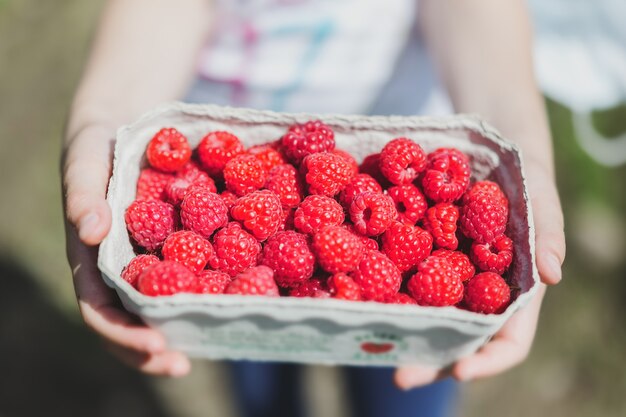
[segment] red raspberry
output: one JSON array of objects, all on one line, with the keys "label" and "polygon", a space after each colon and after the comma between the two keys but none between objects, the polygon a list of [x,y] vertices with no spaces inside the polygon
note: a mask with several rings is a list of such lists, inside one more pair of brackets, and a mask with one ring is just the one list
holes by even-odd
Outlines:
[{"label": "red raspberry", "polygon": [[407,138],[401,137],[393,140],[385,145],[381,152],[379,164],[381,173],[393,184],[407,184],[412,182],[426,166],[426,154],[422,148],[412,140]]},{"label": "red raspberry", "polygon": [[244,227],[248,231],[261,242],[277,232],[283,220],[283,213],[279,198],[274,192],[267,190],[255,191],[238,199],[230,210],[232,218],[240,222]]},{"label": "red raspberry", "polygon": [[354,281],[361,286],[362,292],[362,296],[363,300],[383,301],[397,293],[400,287],[402,280],[401,273],[395,265],[387,256],[380,252],[376,251],[366,251],[356,270],[350,274]]},{"label": "red raspberry", "polygon": [[174,178],[174,175],[158,171],[152,168],[146,168],[141,171],[137,184],[136,199],[139,200],[149,200],[151,199],[162,200],[166,199],[165,189],[167,185]]},{"label": "red raspberry", "polygon": [[362,173],[367,174],[374,178],[381,186],[384,189],[388,188],[391,184],[387,178],[381,173],[380,168],[380,153],[377,153],[366,156],[362,162],[359,167],[359,172]]},{"label": "red raspberry", "polygon": [[466,236],[481,243],[485,243],[492,242],[498,236],[504,233],[506,228],[508,213],[508,208],[501,203],[503,202],[492,194],[482,192],[478,192],[467,198],[466,202],[461,206],[459,223],[461,232]]},{"label": "red raspberry", "polygon": [[167,201],[174,205],[178,205],[181,203],[190,187],[202,187],[211,192],[215,193],[217,190],[213,181],[210,177],[207,176],[208,180],[199,180],[191,182],[183,178],[173,178],[166,187],[165,192],[167,199]]},{"label": "red raspberry", "polygon": [[165,172],[174,172],[179,170],[190,160],[192,152],[186,137],[174,128],[164,128],[157,132],[149,143],[146,150],[146,156],[151,166]]},{"label": "red raspberry", "polygon": [[339,203],[333,199],[329,197],[321,195],[308,195],[302,202],[295,211],[294,216],[294,227],[300,232],[308,234],[313,234],[320,230],[323,226],[338,225],[343,224],[345,217],[343,209]]},{"label": "red raspberry", "polygon": [[273,276],[273,271],[269,267],[260,265],[253,267],[239,274],[230,282],[225,291],[225,294],[244,295],[256,295],[272,297],[278,297],[279,295],[278,288]]},{"label": "red raspberry", "polygon": [[416,226],[408,225],[396,221],[388,228],[382,236],[382,251],[398,268],[402,272],[408,271],[431,254],[433,242],[433,238],[428,232]]},{"label": "red raspberry", "polygon": [[268,174],[260,160],[251,155],[239,155],[226,163],[223,172],[226,188],[233,192],[240,197],[262,188],[267,180]]},{"label": "red raspberry", "polygon": [[361,288],[351,277],[344,273],[337,273],[328,278],[327,284],[332,298],[355,301],[361,301]]},{"label": "red raspberry", "polygon": [[196,280],[196,276],[186,267],[176,262],[168,260],[156,263],[143,271],[138,280],[138,289],[142,294],[150,296],[164,296],[184,292],[191,292]]},{"label": "red raspberry", "polygon": [[121,277],[129,283],[134,287],[138,286],[137,285],[137,281],[140,275],[145,269],[154,264],[160,262],[160,260],[157,256],[149,254],[141,254],[132,259],[125,268],[121,271]]},{"label": "red raspberry", "polygon": [[459,275],[454,269],[448,260],[437,256],[430,256],[418,265],[418,272],[409,279],[407,286],[409,292],[419,305],[426,306],[451,306],[460,302],[463,297],[463,285]]},{"label": "red raspberry", "polygon": [[359,170],[359,165],[355,158],[349,153],[347,151],[336,148],[330,151],[330,152],[336,155],[343,157],[350,165],[352,169],[352,176],[354,176],[358,174]]},{"label": "red raspberry", "polygon": [[458,248],[458,240],[456,236],[457,225],[457,221],[459,217],[459,210],[455,205],[448,203],[439,203],[427,209],[426,215],[423,221],[423,225],[426,230],[431,233],[434,239],[434,244],[439,248],[444,248],[454,250]]},{"label": "red raspberry", "polygon": [[349,183],[352,178],[352,170],[349,163],[344,158],[328,152],[311,154],[302,161],[302,171],[309,190],[309,194],[320,194],[332,197],[339,193]]},{"label": "red raspberry", "polygon": [[507,213],[508,211],[508,200],[506,196],[498,184],[491,181],[486,180],[482,181],[478,181],[467,191],[463,197],[463,203],[465,203],[470,199],[477,194],[481,192],[485,192],[494,196],[499,203],[503,206],[507,207]]},{"label": "red raspberry", "polygon": [[199,235],[192,231],[183,230],[172,233],[166,238],[162,248],[163,259],[175,261],[185,266],[196,274],[203,270],[214,253],[211,243]]},{"label": "red raspberry", "polygon": [[232,276],[244,271],[249,268],[256,265],[261,249],[260,243],[251,235],[243,229],[239,223],[235,222],[230,222],[216,233],[213,239],[213,244],[215,255],[209,261],[212,268],[226,273]]},{"label": "red raspberry", "polygon": [[294,231],[280,232],[269,238],[264,247],[262,257],[259,263],[268,266],[274,270],[274,276],[278,285],[282,287],[291,287],[311,278],[313,274],[315,263],[315,258],[310,248],[306,236]]},{"label": "red raspberry", "polygon": [[464,302],[465,306],[471,311],[486,314],[498,314],[503,312],[509,304],[511,296],[509,287],[504,279],[498,274],[491,272],[484,272],[474,276],[466,285],[465,291]]},{"label": "red raspberry", "polygon": [[379,251],[379,245],[377,241],[373,239],[361,234],[354,229],[354,225],[344,223],[342,226],[358,237],[361,242],[366,250],[374,250]]},{"label": "red raspberry", "polygon": [[218,177],[222,175],[222,172],[227,162],[236,156],[244,153],[244,147],[241,143],[238,137],[228,132],[220,131],[209,132],[203,139],[202,139],[197,148],[200,160],[207,171],[210,175]]},{"label": "red raspberry", "polygon": [[224,202],[229,212],[233,205],[234,205],[238,198],[234,193],[228,190],[224,190],[220,195],[220,196]]},{"label": "red raspberry", "polygon": [[312,248],[317,257],[317,260],[322,268],[330,273],[347,272],[351,271],[357,267],[363,255],[364,249],[360,239],[342,226],[326,226],[313,235]]},{"label": "red raspberry", "polygon": [[172,205],[158,200],[136,200],[126,209],[125,216],[125,220],[127,228],[135,242],[140,246],[149,251],[154,251],[160,248],[167,236],[174,231],[177,222],[175,209]]},{"label": "red raspberry", "polygon": [[199,294],[222,294],[231,281],[231,277],[227,274],[222,272],[210,270],[202,270],[197,276],[196,284],[192,287],[192,292]]},{"label": "red raspberry", "polygon": [[397,293],[392,296],[387,298],[384,302],[390,304],[416,305],[417,305],[417,301],[413,298],[407,294],[403,293]]},{"label": "red raspberry", "polygon": [[403,185],[399,185],[388,188],[386,192],[393,200],[398,214],[398,220],[406,224],[415,225],[424,215],[428,207],[426,199],[420,190],[412,184],[407,184]]},{"label": "red raspberry", "polygon": [[462,252],[453,250],[439,249],[432,252],[432,256],[440,257],[446,259],[450,263],[453,268],[459,275],[461,280],[465,282],[474,276],[475,272],[475,267],[471,262],[468,256]]},{"label": "red raspberry", "polygon": [[497,236],[491,243],[482,243],[474,242],[471,247],[470,252],[471,258],[475,265],[482,271],[494,272],[501,275],[507,270],[511,263],[513,258],[513,241],[505,235]]},{"label": "red raspberry", "polygon": [[269,173],[265,186],[267,189],[272,191],[278,195],[283,208],[296,208],[303,198],[303,186],[297,171],[292,165],[287,164],[283,164],[274,167]]},{"label": "red raspberry", "polygon": [[281,138],[281,144],[284,152],[288,159],[297,165],[308,155],[320,152],[327,152],[333,150],[335,146],[334,133],[332,129],[321,121],[310,121],[303,124],[295,124],[289,127],[288,132]]},{"label": "red raspberry", "polygon": [[182,223],[185,229],[191,230],[206,238],[210,237],[214,231],[226,224],[228,220],[228,210],[222,198],[216,194],[203,187],[193,187],[187,191],[181,204],[180,213]]},{"label": "red raspberry", "polygon": [[289,296],[296,297],[328,298],[332,297],[331,296],[325,283],[325,282],[320,279],[316,278],[311,279],[303,282],[294,287],[289,290]]},{"label": "red raspberry", "polygon": [[354,225],[355,230],[363,235],[374,236],[383,233],[391,224],[397,216],[397,212],[392,199],[388,196],[380,193],[370,192],[365,192],[355,197],[349,209],[350,217]]},{"label": "red raspberry", "polygon": [[374,178],[367,174],[356,174],[341,192],[339,195],[339,202],[348,209],[356,196],[364,192],[371,191],[371,192],[382,193],[382,188]]},{"label": "red raspberry", "polygon": [[437,203],[442,202],[451,203],[461,197],[468,187],[471,173],[469,161],[466,155],[454,148],[439,148],[428,155],[428,165],[422,177],[422,183],[424,194],[430,199]]},{"label": "red raspberry", "polygon": [[273,168],[279,165],[285,164],[287,163],[280,152],[270,145],[266,144],[256,145],[251,147],[247,150],[248,154],[254,155],[258,159],[260,160],[265,170],[268,172]]}]

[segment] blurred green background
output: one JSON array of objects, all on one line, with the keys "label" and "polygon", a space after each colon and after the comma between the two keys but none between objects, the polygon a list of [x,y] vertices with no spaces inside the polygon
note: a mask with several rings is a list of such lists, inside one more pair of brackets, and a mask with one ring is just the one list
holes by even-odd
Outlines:
[{"label": "blurred green background", "polygon": [[[66,264],[58,162],[62,129],[69,102],[81,70],[101,1],[60,0],[54,1],[0,0],[0,187],[2,194],[0,209],[0,407],[0,416],[234,416],[228,385],[228,376],[221,364],[195,360],[193,374],[179,381],[146,377],[124,367],[103,350],[98,338],[85,329],[76,308],[69,270]],[[626,237],[626,166],[608,168],[595,163],[576,143],[570,110],[556,103],[548,102],[555,144],[558,180],[565,214],[568,250],[563,283],[548,291],[533,352],[522,366],[495,378],[465,385],[461,416],[626,416]],[[338,417],[345,411],[340,378],[334,368],[312,367],[304,374],[309,388],[306,397],[313,416]],[[610,138],[626,132],[626,106],[593,115],[597,129]]]}]

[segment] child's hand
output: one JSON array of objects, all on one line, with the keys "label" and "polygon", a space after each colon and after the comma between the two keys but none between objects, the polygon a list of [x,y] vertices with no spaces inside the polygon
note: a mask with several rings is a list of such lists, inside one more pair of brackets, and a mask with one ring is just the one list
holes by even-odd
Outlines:
[{"label": "child's hand", "polygon": [[63,185],[65,196],[67,255],[73,275],[75,289],[80,311],[86,324],[104,339],[112,353],[129,365],[149,374],[181,376],[190,372],[189,360],[179,352],[168,351],[163,336],[140,322],[137,318],[125,311],[115,293],[106,286],[97,267],[97,246],[108,233],[111,223],[111,214],[105,198],[111,167],[114,130],[105,126],[94,125],[81,129],[69,142],[64,152],[63,167]]}]

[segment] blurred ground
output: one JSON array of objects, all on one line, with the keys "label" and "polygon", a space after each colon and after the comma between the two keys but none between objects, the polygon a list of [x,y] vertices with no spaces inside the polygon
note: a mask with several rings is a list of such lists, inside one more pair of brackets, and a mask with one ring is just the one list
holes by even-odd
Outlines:
[{"label": "blurred ground", "polygon": [[[191,376],[179,381],[143,377],[119,364],[101,348],[99,341],[84,328],[76,309],[69,271],[65,260],[58,167],[60,137],[67,107],[84,59],[95,18],[101,3],[72,0],[45,2],[31,0],[0,0],[0,188],[3,192],[0,207],[0,339],[0,417],[44,416],[233,416],[228,393],[228,377],[221,365],[198,361]],[[623,322],[626,312],[626,216],[626,167],[604,168],[591,161],[574,142],[570,111],[555,103],[548,103],[557,151],[558,181],[562,195],[568,238],[568,255],[562,284],[548,292],[534,350],[525,364],[499,377],[470,384],[464,390],[463,416],[626,416],[626,327]],[[311,368],[305,376],[311,387],[307,397],[314,415],[331,417],[342,414],[341,392],[332,388],[338,381],[332,368]],[[626,131],[626,107],[595,115],[597,127],[611,137]]]}]

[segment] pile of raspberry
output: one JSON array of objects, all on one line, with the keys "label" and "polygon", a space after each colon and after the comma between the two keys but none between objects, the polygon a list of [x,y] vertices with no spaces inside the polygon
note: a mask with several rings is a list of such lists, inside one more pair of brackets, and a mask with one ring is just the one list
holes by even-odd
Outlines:
[{"label": "pile of raspberry", "polygon": [[349,153],[336,148],[334,130],[319,120],[291,126],[281,139],[246,149],[238,137],[226,131],[210,131],[193,151],[186,137],[174,128],[165,128],[156,133],[146,148],[148,166],[140,172],[135,200],[125,211],[126,225],[137,255],[122,271],[122,277],[142,293],[149,296],[163,296],[181,293],[309,297],[430,306],[454,306],[483,314],[502,313],[513,297],[506,273],[513,260],[513,241],[505,234],[508,217],[508,199],[497,183],[489,181],[472,182],[469,157],[455,148],[440,148],[428,153],[410,138],[400,137],[388,142],[379,153],[367,156],[360,165]]}]

